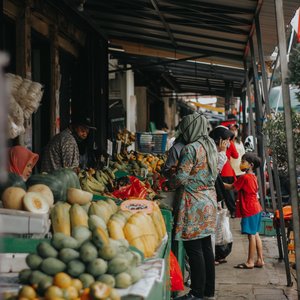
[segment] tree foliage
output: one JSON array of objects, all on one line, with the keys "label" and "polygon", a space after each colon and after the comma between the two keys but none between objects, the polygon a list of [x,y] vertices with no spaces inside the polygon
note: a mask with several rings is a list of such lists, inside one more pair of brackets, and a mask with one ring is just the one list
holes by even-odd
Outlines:
[{"label": "tree foliage", "polygon": [[[300,88],[300,43],[296,45],[296,46],[291,52],[289,59],[289,78],[288,80],[290,84],[293,84]],[[300,93],[297,94],[299,101],[300,99]]]},{"label": "tree foliage", "polygon": [[[288,171],[288,159],[287,150],[286,137],[284,117],[284,113],[278,113],[275,115],[270,116],[265,124],[264,129],[265,133],[267,133],[269,140],[267,141],[268,145],[272,151],[273,155],[276,155],[279,171],[279,173],[283,175],[287,175]],[[295,146],[295,153],[296,163],[299,168],[300,164],[300,114],[293,112],[292,115],[293,133],[290,133],[288,133],[288,138],[292,138],[292,134],[293,134],[294,138]]]}]

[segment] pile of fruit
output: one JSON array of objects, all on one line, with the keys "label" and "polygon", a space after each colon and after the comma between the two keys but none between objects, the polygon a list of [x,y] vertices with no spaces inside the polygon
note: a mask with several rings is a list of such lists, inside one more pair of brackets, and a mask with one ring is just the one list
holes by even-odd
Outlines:
[{"label": "pile of fruit", "polygon": [[[55,297],[60,297],[59,293],[68,294],[68,297],[62,296],[66,299],[77,299],[78,293],[70,283],[69,277],[74,278],[73,281],[83,288],[90,288],[90,292],[94,293],[99,290],[99,286],[95,287],[95,282],[98,281],[107,285],[107,297],[98,298],[94,297],[91,299],[111,299],[110,294],[113,288],[126,288],[139,280],[143,275],[138,266],[142,261],[142,255],[137,252],[130,249],[128,241],[124,239],[116,240],[110,239],[106,230],[96,223],[99,219],[92,218],[90,222],[90,227],[72,224],[71,236],[62,232],[55,232],[50,242],[42,242],[37,246],[36,253],[29,254],[26,258],[26,262],[30,269],[22,270],[19,275],[20,282],[24,284],[29,284],[34,287],[38,295],[43,296],[47,299],[52,300],[51,296],[54,291],[58,291]],[[78,209],[78,204],[74,204],[71,208]],[[68,286],[64,287],[64,281],[68,281]],[[58,288],[63,288],[59,292]]]},{"label": "pile of fruit", "polygon": [[[127,240],[130,244],[138,249],[143,253],[145,257],[151,257],[159,246],[166,233],[166,228],[162,214],[157,204],[153,202],[139,200],[140,203],[139,212],[134,213],[129,210],[121,210],[111,198],[104,201],[89,202],[83,205],[75,204],[70,205],[69,203],[61,202],[56,203],[51,212],[51,218],[52,228],[54,233],[61,233],[67,236],[72,236],[77,230],[77,228],[85,228],[91,231],[98,229],[102,232],[104,241],[111,237],[111,243],[114,243],[114,240]],[[151,212],[150,214],[148,208],[151,204]],[[110,251],[114,252],[111,248]]]}]

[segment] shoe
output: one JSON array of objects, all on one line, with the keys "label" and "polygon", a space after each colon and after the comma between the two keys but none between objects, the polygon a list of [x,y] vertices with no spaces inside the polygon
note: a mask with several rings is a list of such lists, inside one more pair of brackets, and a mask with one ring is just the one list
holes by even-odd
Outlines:
[{"label": "shoe", "polygon": [[203,300],[205,299],[201,298],[195,296],[190,293],[187,294],[179,297],[177,297],[173,300]]},{"label": "shoe", "polygon": [[247,266],[246,263],[240,263],[242,264],[235,265],[234,268],[241,269],[252,269],[255,267],[253,266]]}]

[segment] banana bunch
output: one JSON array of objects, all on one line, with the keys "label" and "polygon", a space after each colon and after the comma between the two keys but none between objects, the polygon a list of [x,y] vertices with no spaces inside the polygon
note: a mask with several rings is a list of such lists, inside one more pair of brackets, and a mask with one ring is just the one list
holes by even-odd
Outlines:
[{"label": "banana bunch", "polygon": [[113,170],[107,167],[102,170],[98,169],[96,170],[91,168],[86,171],[81,171],[78,176],[79,176],[80,183],[83,190],[87,191],[96,195],[103,195],[103,193],[112,189],[113,189],[115,176],[114,174],[115,170]]},{"label": "banana bunch", "polygon": [[128,129],[123,129],[122,131],[120,130],[117,134],[116,139],[120,141],[127,146],[131,145],[135,140],[135,134],[127,130]]}]

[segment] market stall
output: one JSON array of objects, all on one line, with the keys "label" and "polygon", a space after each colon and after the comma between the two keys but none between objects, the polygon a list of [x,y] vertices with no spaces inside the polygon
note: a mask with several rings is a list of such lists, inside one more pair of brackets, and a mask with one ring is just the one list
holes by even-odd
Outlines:
[{"label": "market stall", "polygon": [[[82,170],[77,174],[73,171],[68,169],[57,170],[47,174],[34,174],[27,180],[26,185],[15,175],[10,175],[10,180],[1,190],[2,209],[0,209],[1,235],[0,239],[1,265],[0,293],[8,290],[10,285],[12,293],[18,290],[19,296],[33,295],[50,299],[54,297],[73,299],[132,299],[170,299],[170,264],[169,260],[171,245],[172,215],[170,210],[159,208],[159,193],[164,187],[164,179],[160,173],[166,157],[160,153],[127,152],[128,141],[134,142],[134,134],[124,138],[120,132],[121,149],[92,169]],[[70,282],[65,286],[64,281]]]}]

